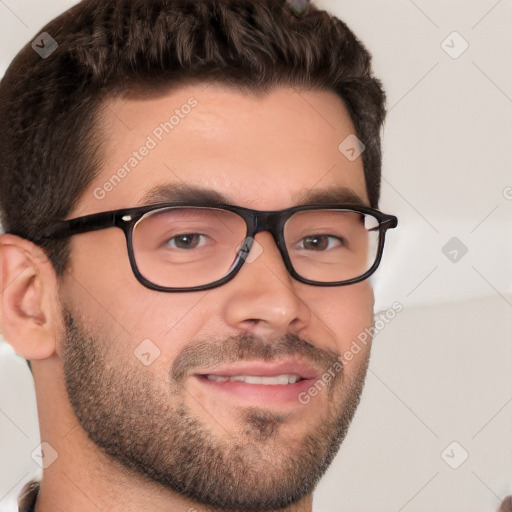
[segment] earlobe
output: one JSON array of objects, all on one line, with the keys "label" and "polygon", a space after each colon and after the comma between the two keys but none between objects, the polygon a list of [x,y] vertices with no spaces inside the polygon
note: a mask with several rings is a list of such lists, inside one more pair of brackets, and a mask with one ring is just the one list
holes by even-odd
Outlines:
[{"label": "earlobe", "polygon": [[42,249],[29,241],[14,235],[0,235],[0,283],[1,287],[0,306],[0,330],[6,340],[20,356],[30,360],[47,358],[55,354],[58,322],[56,303],[58,299],[57,280],[54,268]]}]

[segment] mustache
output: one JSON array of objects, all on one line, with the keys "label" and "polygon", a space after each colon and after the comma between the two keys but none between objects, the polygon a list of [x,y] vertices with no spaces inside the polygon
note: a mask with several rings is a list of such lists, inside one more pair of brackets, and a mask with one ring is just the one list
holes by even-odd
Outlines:
[{"label": "mustache", "polygon": [[265,339],[246,333],[235,336],[230,336],[221,341],[216,340],[212,341],[200,340],[187,344],[175,359],[171,368],[171,376],[175,382],[182,383],[188,375],[194,373],[194,369],[251,360],[270,362],[287,357],[291,357],[305,361],[313,366],[320,375],[324,373],[336,363],[343,364],[339,353],[333,350],[317,347],[310,342],[290,333],[275,339]]}]

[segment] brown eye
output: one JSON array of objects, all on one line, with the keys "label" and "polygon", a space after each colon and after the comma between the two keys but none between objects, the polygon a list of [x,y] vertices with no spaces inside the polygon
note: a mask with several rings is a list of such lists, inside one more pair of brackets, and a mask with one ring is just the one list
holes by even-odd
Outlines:
[{"label": "brown eye", "polygon": [[[189,234],[183,234],[172,237],[167,243],[166,245],[174,248],[183,249],[193,249],[198,247],[200,237],[204,237],[204,235],[191,233]],[[174,241],[174,243],[170,242]]]},{"label": "brown eye", "polygon": [[323,251],[329,248],[329,239],[337,240],[343,244],[341,245],[345,245],[344,241],[338,237],[326,235],[314,235],[307,237],[303,238],[302,243],[303,248],[307,250],[319,250]]}]

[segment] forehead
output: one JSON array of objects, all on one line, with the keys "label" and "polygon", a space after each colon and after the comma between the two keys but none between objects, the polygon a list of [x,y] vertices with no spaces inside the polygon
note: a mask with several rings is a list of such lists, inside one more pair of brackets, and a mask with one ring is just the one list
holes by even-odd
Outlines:
[{"label": "forehead", "polygon": [[349,115],[341,99],[333,92],[300,90],[290,87],[279,87],[265,94],[244,93],[231,87],[208,84],[195,84],[181,87],[156,97],[115,99],[105,104],[99,127],[103,134],[102,168],[82,200],[81,210],[89,212],[129,207],[148,201],[157,189],[195,187],[216,192],[230,203],[257,209],[272,210],[293,206],[313,192],[335,190],[335,196],[341,189],[368,205],[362,158],[348,159],[339,149],[340,144],[355,131]]}]

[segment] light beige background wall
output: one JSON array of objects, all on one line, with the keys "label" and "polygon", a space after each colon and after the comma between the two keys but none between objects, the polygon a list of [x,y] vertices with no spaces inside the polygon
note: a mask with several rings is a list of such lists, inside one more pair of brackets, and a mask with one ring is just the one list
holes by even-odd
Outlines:
[{"label": "light beige background wall", "polygon": [[[315,495],[315,512],[465,512],[496,511],[501,497],[512,492],[512,154],[512,2],[508,0],[324,0],[317,2],[347,22],[374,55],[374,66],[388,93],[388,117],[384,132],[384,167],[381,210],[398,215],[400,227],[391,234],[382,267],[373,280],[377,297],[376,312],[384,310],[397,300],[405,307],[376,337],[366,388],[348,437]],[[5,343],[0,343],[0,512],[14,510],[14,499],[20,487],[39,468],[30,455],[39,444],[36,409],[30,373]],[[60,0],[0,0],[0,76],[21,45],[35,37],[43,24],[75,2]]]}]

